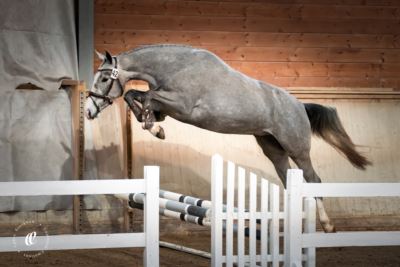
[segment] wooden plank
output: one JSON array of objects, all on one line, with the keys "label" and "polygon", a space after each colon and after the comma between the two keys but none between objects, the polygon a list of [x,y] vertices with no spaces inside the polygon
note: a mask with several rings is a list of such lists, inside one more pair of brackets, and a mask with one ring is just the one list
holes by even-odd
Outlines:
[{"label": "wooden plank", "polygon": [[[64,80],[62,80],[61,86],[75,86],[79,85],[83,83],[83,81],[76,80],[66,79]],[[73,87],[72,90],[74,89]]]},{"label": "wooden plank", "polygon": [[95,28],[95,41],[96,45],[105,44],[110,44],[129,45],[133,47],[144,44],[161,43],[176,43],[199,46],[222,46],[226,45],[227,39],[231,43],[241,47],[246,46],[253,47],[286,47],[323,48],[331,47],[336,48],[400,48],[399,36],[388,34],[389,35],[379,34],[374,35],[354,34],[301,33],[279,33],[257,32],[236,32],[224,31],[210,32],[187,30],[174,31],[170,30],[161,31],[159,30],[125,30],[113,29],[109,30],[101,28]]},{"label": "wooden plank", "polygon": [[[128,111],[125,102],[119,101],[117,103],[119,114],[117,118],[119,122],[121,131],[119,132],[121,140],[123,145],[119,146],[119,151],[120,155],[119,156],[122,160],[123,163],[122,166],[124,178],[131,179],[131,175],[130,168],[132,163],[131,160],[132,158],[128,156],[131,154],[131,138],[128,137],[128,132],[130,132],[128,120]],[[128,201],[123,201],[123,228],[125,232],[129,232],[129,230],[132,230],[131,223],[131,216],[134,211],[129,209]]]},{"label": "wooden plank", "polygon": [[240,167],[238,169],[238,218],[237,222],[238,226],[237,237],[237,256],[238,254],[237,260],[237,264],[239,267],[243,267],[245,263],[245,247],[244,243],[245,239],[244,235],[245,227],[244,229],[245,221],[244,223],[245,213],[245,194],[246,180],[245,169],[244,169]]},{"label": "wooden plank", "polygon": [[365,62],[376,63],[391,62],[395,62],[400,59],[398,56],[393,54],[390,50],[376,49],[347,48],[329,48],[329,54],[327,57],[327,61],[332,62]]},{"label": "wooden plank", "polygon": [[[377,64],[390,63],[400,63],[400,49],[372,49],[350,48],[320,48],[290,47],[261,47],[233,46],[225,45],[221,44],[217,46],[209,45],[197,45],[194,47],[205,49],[214,53],[226,61],[277,62],[292,62],[345,63],[373,63]],[[133,49],[137,47],[135,44],[96,44],[96,48],[100,51],[107,50],[113,54],[116,54],[124,51]]]},{"label": "wooden plank", "polygon": [[[396,64],[346,63],[323,63],[301,62],[251,62],[227,61],[233,68],[253,78],[265,81],[272,84],[283,87],[352,87],[356,88],[371,87],[379,88],[392,87],[400,90],[400,79],[397,74],[400,70],[400,64]],[[114,53],[123,52],[122,48]],[[383,96],[379,98],[393,98]]]},{"label": "wooden plank", "polygon": [[226,259],[226,267],[232,267],[233,265],[233,217],[234,207],[235,179],[235,164],[232,162],[228,162],[227,173],[227,184],[226,189],[227,187],[226,202],[226,229],[225,233],[226,239],[226,253],[225,251]]},{"label": "wooden plank", "polygon": [[283,262],[284,260],[284,265],[288,265],[289,260],[288,257],[286,257],[287,254],[290,249],[289,242],[290,244],[289,237],[289,222],[288,203],[288,193],[287,189],[284,189],[283,192],[283,215],[284,213],[283,220],[283,253],[284,257]]},{"label": "wooden plank", "polygon": [[292,19],[274,19],[254,17],[241,18],[233,17],[217,17],[171,16],[159,16],[116,14],[97,14],[95,24],[95,28],[112,29],[137,30],[186,30],[209,31],[254,32],[279,32],[302,33],[345,33],[349,34],[353,33],[364,34],[399,34],[400,32],[397,21],[387,20],[355,19],[344,19],[340,20],[334,19],[304,19],[300,20]]},{"label": "wooden plank", "polygon": [[[399,0],[328,0],[330,1],[324,0],[281,0],[280,3],[291,4],[318,4],[331,6],[335,5],[358,6],[364,5],[362,6],[395,6],[399,4]],[[207,0],[207,2],[216,2],[221,3],[219,2],[238,3],[250,3],[248,2],[257,3],[276,3],[276,0],[252,0],[248,1],[242,0]],[[96,4],[113,3],[118,5],[129,2],[133,2],[136,0],[114,0],[116,1],[110,0],[98,0]],[[195,0],[182,0],[185,2],[192,2]]]},{"label": "wooden plank", "polygon": [[[86,88],[85,83],[69,80],[64,80],[62,84],[67,86],[71,86],[71,100],[72,134],[72,144],[73,166],[73,179],[79,180],[83,179],[84,173],[84,145],[85,141],[84,128],[84,114],[85,94]],[[73,229],[74,233],[79,233],[81,230],[82,218],[82,214],[83,196],[73,196]]]},{"label": "wooden plank", "polygon": [[29,196],[52,195],[78,195],[101,194],[109,194],[138,193],[145,192],[144,187],[144,183],[142,179],[131,180],[119,179],[108,180],[104,179],[105,180],[83,180],[53,181],[38,181],[16,182],[0,182],[0,196]]},{"label": "wooden plank", "polygon": [[396,77],[400,76],[398,75],[400,71],[400,64],[396,63],[389,63],[387,64],[383,64],[382,63],[380,73],[381,71],[381,77],[387,78],[388,77]]},{"label": "wooden plank", "polygon": [[317,62],[342,63],[374,63],[378,64],[383,63],[400,63],[400,49],[372,49],[350,48],[308,48],[300,47],[296,48],[290,47],[254,47],[222,46],[198,46],[199,48],[203,48],[213,52],[225,60],[234,61],[247,61],[258,62],[262,61],[269,62],[300,62],[304,61]]},{"label": "wooden plank", "polygon": [[43,236],[36,236],[35,240],[37,244],[44,244],[44,246],[35,245],[31,246],[15,247],[14,242],[17,244],[24,244],[26,236],[20,237],[0,237],[0,251],[4,252],[19,251],[62,250],[85,249],[108,248],[144,247],[145,243],[145,237],[144,233],[116,233],[114,234],[96,234],[74,235],[65,235]]},{"label": "wooden plank", "polygon": [[385,231],[379,232],[360,232],[348,232],[327,234],[323,233],[311,233],[302,235],[302,247],[335,247],[372,246],[400,246],[400,231],[384,232]]},{"label": "wooden plank", "polygon": [[266,179],[262,178],[261,181],[261,266],[263,267],[267,267],[268,265],[268,215],[267,217],[268,209],[268,201],[269,183]]},{"label": "wooden plank", "polygon": [[211,234],[211,255],[212,253],[211,262],[211,267],[218,267],[222,266],[223,261],[222,257],[223,257],[222,253],[223,227],[222,214],[223,210],[222,207],[223,197],[222,199],[223,191],[223,161],[222,157],[218,155],[214,155],[212,158],[211,177],[211,195],[213,206],[213,210]]},{"label": "wooden plank", "polygon": [[249,224],[249,250],[250,262],[250,266],[256,266],[257,245],[256,232],[256,220],[255,216],[257,208],[257,178],[256,174],[252,173],[250,173],[250,178],[249,176],[250,181],[249,188],[249,213],[250,217]]},{"label": "wooden plank", "polygon": [[270,197],[269,203],[270,207],[270,210],[272,214],[272,217],[270,225],[270,236],[269,234],[270,241],[270,245],[269,243],[272,265],[274,267],[278,267],[279,265],[279,251],[280,247],[279,230],[279,207],[280,205],[279,188],[276,184],[271,184],[270,189],[269,197]]},{"label": "wooden plank", "polygon": [[255,78],[262,77],[293,77],[298,76],[307,77],[305,76],[314,77],[327,77],[325,76],[334,77],[380,77],[380,70],[382,65],[378,64],[346,63],[323,63],[301,62],[290,62],[286,63],[280,62],[248,62],[228,61],[226,62],[234,68],[246,74],[251,73],[251,76],[255,76]]},{"label": "wooden plank", "polygon": [[303,184],[303,190],[302,195],[305,197],[380,197],[396,197],[400,196],[400,183],[357,183],[353,184],[349,183],[337,183],[331,184],[327,183],[319,184]]},{"label": "wooden plank", "polygon": [[200,47],[208,50],[214,53],[223,59],[229,61],[241,61],[264,62],[294,62],[301,61],[324,62],[328,62],[328,49],[324,48],[303,48],[281,47],[250,47],[224,46],[208,46]]},{"label": "wooden plank", "polygon": [[287,230],[288,238],[290,241],[285,252],[286,254],[286,264],[290,266],[302,266],[302,251],[301,247],[302,243],[302,223],[303,201],[302,197],[303,175],[303,171],[298,169],[289,169],[287,173],[287,196],[288,228]]},{"label": "wooden plank", "polygon": [[144,227],[145,239],[144,262],[144,266],[150,267],[155,266],[159,266],[159,204],[160,170],[160,166],[144,166],[144,178],[145,182],[146,194],[144,205]]},{"label": "wooden plank", "polygon": [[[400,64],[394,64],[352,63],[323,63],[301,62],[289,62],[285,63],[281,62],[248,62],[228,61],[226,62],[234,68],[255,78],[280,77],[327,77],[331,78],[332,77],[357,77],[360,79],[369,79],[385,77],[395,77],[396,70],[400,69]],[[361,86],[365,88],[369,86]]]},{"label": "wooden plank", "polygon": [[[314,198],[304,198],[304,211],[305,215],[304,224],[304,233],[312,233],[316,232],[316,202]],[[316,248],[314,247],[309,247],[305,249],[306,258],[305,267],[315,267],[316,265]]]},{"label": "wooden plank", "polygon": [[295,88],[286,88],[289,92],[299,98],[304,98],[308,97],[315,98],[323,98],[327,99],[331,98],[340,99],[400,99],[400,91],[395,91],[390,88],[381,88],[379,91],[375,88],[321,88],[317,87],[315,88],[311,87],[307,88]]},{"label": "wooden plank", "polygon": [[[308,4],[320,4],[332,6],[335,5],[356,5],[381,6],[385,6],[398,5],[400,1],[396,0],[328,0],[330,1],[324,0],[281,0],[280,3],[297,4],[295,3]],[[252,2],[272,3],[276,3],[276,1],[272,0],[249,0]],[[222,0],[224,2],[245,2],[245,0]],[[207,0],[207,1],[214,2],[221,2],[221,0]],[[192,0],[183,0],[186,1],[194,1]]]},{"label": "wooden plank", "polygon": [[374,78],[352,77],[265,77],[259,74],[251,76],[282,87],[342,87],[361,88],[370,87],[381,88],[386,86],[391,87],[396,84],[396,79],[393,79],[387,86],[383,78]]},{"label": "wooden plank", "polygon": [[137,0],[133,1],[127,1],[120,4],[116,4],[112,2],[96,3],[95,10],[96,13],[115,14],[173,15],[184,16],[221,16],[232,17],[245,16],[243,17],[256,16],[282,18],[282,17],[293,18],[356,18],[387,19],[398,19],[398,7],[386,6],[382,6],[379,8],[361,5],[362,6],[330,6],[318,4],[309,5],[282,3],[277,4],[273,3],[242,2],[236,3],[229,2],[189,1],[186,2],[174,0],[164,1],[156,1]]}]

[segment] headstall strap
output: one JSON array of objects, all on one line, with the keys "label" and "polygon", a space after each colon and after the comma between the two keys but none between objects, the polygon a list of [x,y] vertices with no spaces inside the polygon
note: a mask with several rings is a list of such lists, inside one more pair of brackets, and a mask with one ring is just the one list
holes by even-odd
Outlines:
[{"label": "headstall strap", "polygon": [[[112,98],[108,96],[109,91],[104,95],[99,94],[91,91],[87,91],[86,95],[87,99],[89,97],[95,97],[100,98],[108,102],[110,105],[113,104],[113,100]],[[117,58],[115,57],[113,57],[115,60],[114,68],[110,69],[98,69],[98,71],[111,70],[111,73],[110,78],[113,80],[110,86],[110,90],[111,89],[113,85],[112,83],[118,78],[119,72],[117,68]],[[95,103],[97,109],[99,109],[99,108],[95,102],[96,101],[92,101]]]},{"label": "headstall strap", "polygon": [[102,95],[91,91],[88,91],[87,94],[87,98],[93,96],[99,98],[100,98],[106,101],[110,104],[114,103],[113,102],[113,101],[110,97],[106,95]]}]

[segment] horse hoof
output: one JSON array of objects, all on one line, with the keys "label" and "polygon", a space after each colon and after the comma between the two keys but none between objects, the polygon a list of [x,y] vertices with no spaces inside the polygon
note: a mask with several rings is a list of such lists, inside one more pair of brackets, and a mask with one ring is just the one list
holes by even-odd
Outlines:
[{"label": "horse hoof", "polygon": [[330,224],[326,224],[328,225],[324,225],[323,228],[324,232],[327,233],[336,233],[336,229],[334,225]]},{"label": "horse hoof", "polygon": [[163,128],[160,127],[159,131],[157,132],[156,137],[163,140],[165,139],[165,133],[163,129]]}]

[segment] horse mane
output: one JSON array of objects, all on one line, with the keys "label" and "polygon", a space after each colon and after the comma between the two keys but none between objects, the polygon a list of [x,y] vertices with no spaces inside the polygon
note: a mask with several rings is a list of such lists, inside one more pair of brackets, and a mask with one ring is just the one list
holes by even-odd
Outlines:
[{"label": "horse mane", "polygon": [[143,50],[153,48],[161,48],[168,47],[185,48],[193,48],[193,47],[188,45],[174,44],[151,44],[149,45],[142,45],[138,47],[132,49],[121,53],[118,55],[126,55],[137,52]]}]

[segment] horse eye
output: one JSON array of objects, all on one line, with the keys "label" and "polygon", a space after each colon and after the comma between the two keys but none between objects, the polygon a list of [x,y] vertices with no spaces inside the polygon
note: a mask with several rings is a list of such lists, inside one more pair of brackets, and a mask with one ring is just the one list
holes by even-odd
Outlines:
[{"label": "horse eye", "polygon": [[101,79],[101,82],[107,82],[108,78],[105,78],[105,77]]}]

